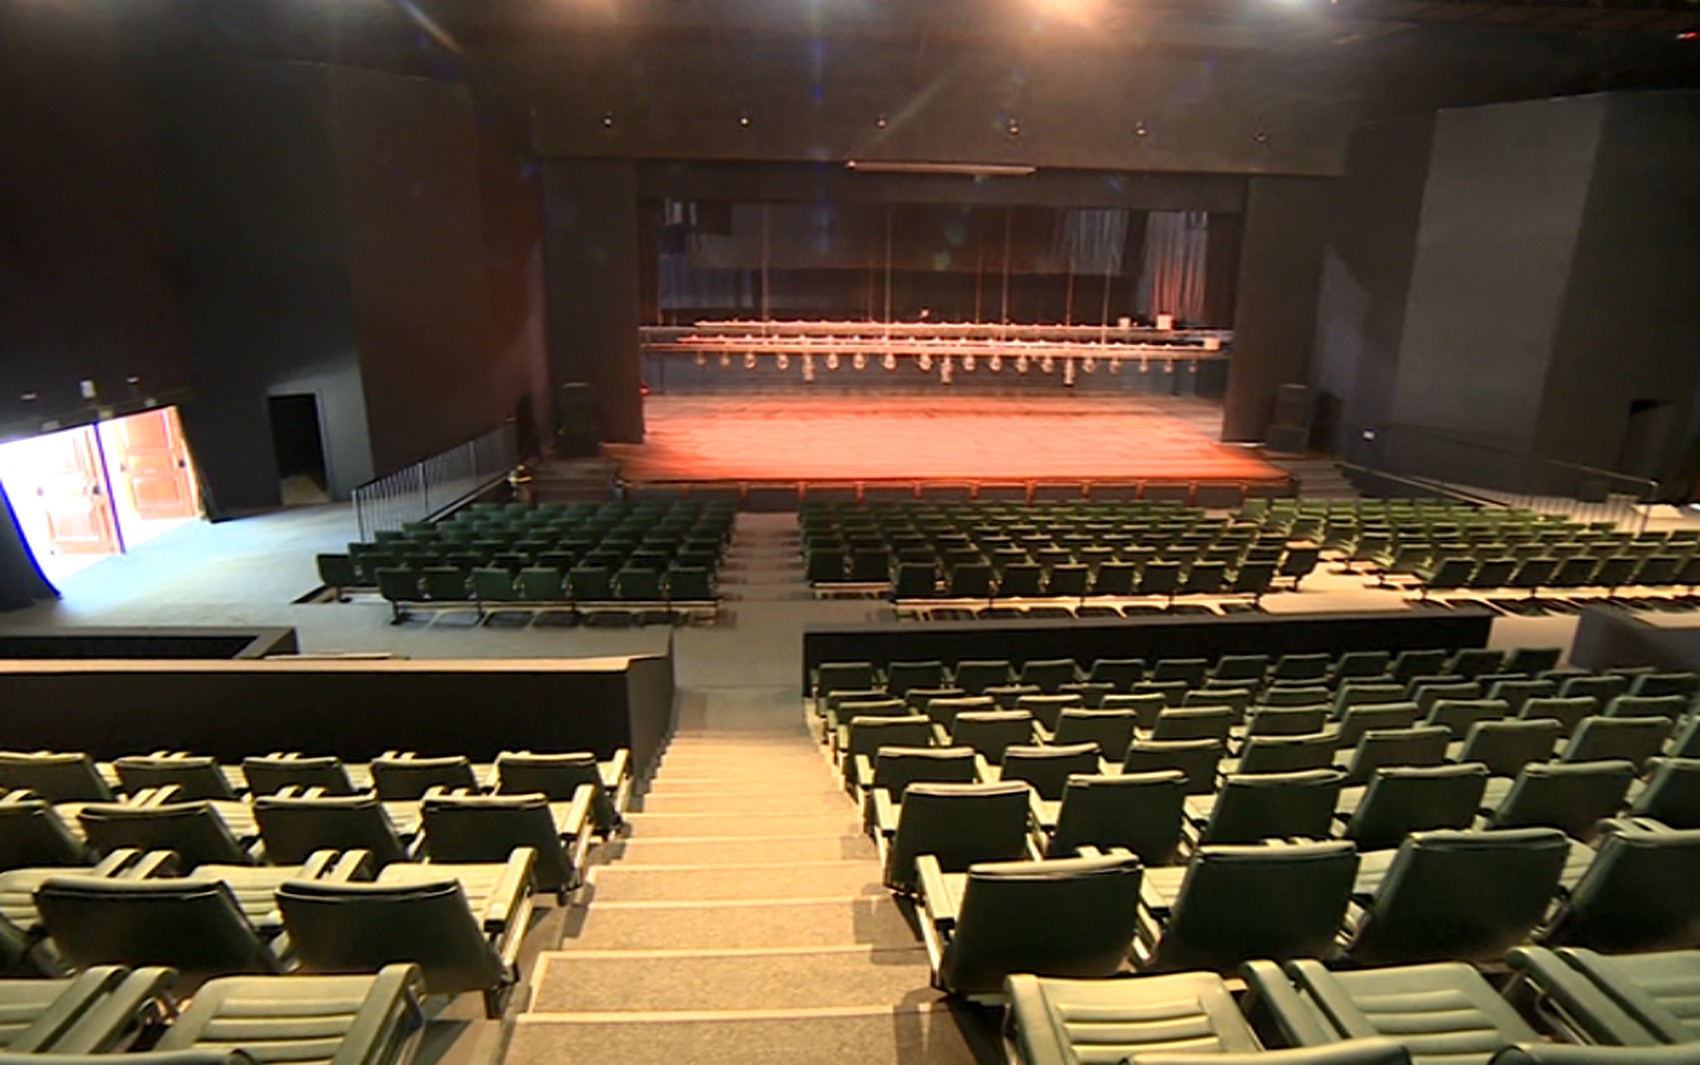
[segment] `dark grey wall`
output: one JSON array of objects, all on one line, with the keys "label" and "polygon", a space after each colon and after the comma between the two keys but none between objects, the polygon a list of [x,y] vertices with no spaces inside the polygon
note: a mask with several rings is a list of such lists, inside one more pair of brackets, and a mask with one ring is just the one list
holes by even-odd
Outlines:
[{"label": "dark grey wall", "polygon": [[610,442],[639,442],[644,438],[637,326],[640,320],[640,238],[637,168],[633,163],[609,160],[548,160],[543,165],[549,363],[556,382],[587,382],[595,390],[603,439]]},{"label": "dark grey wall", "polygon": [[1318,179],[1257,177],[1250,180],[1244,222],[1234,323],[1235,343],[1224,406],[1222,439],[1233,441],[1261,441],[1272,418],[1276,392],[1281,384],[1307,382],[1314,336],[1315,295],[1321,266],[1322,224],[1331,184]]}]

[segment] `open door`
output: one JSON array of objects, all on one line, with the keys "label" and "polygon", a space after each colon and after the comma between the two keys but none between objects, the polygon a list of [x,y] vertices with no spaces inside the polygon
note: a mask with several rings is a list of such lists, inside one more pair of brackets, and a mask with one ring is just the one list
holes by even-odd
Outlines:
[{"label": "open door", "polygon": [[102,443],[112,470],[114,489],[123,491],[134,516],[144,521],[192,519],[199,516],[199,501],[188,455],[174,407],[127,416],[101,425]]},{"label": "open door", "polygon": [[106,487],[94,430],[84,427],[14,442],[0,449],[0,478],[4,478],[20,520],[38,556],[105,555],[121,551],[117,522]]}]

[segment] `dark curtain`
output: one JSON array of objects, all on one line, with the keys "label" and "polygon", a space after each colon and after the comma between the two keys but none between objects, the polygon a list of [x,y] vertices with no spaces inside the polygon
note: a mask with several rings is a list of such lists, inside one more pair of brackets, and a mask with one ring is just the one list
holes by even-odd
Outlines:
[{"label": "dark curtain", "polygon": [[1228,329],[1233,326],[1239,268],[1243,215],[1214,213],[1209,216],[1206,264],[1204,325]]},{"label": "dark curtain", "polygon": [[1176,211],[1156,211],[1148,213],[1145,234],[1145,257],[1140,286],[1140,306],[1142,313],[1153,318],[1160,314],[1172,314],[1179,324],[1196,324],[1204,319],[1209,216],[1206,212]]},{"label": "dark curtain", "polygon": [[57,598],[59,594],[42,573],[25,539],[4,486],[0,484],[0,610],[12,610],[22,608],[41,600]]}]

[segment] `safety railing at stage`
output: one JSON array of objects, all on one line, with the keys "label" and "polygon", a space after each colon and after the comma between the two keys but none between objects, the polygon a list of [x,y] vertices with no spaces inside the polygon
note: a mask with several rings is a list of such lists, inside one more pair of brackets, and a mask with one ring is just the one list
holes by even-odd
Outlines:
[{"label": "safety railing at stage", "polygon": [[518,463],[516,428],[508,423],[461,444],[355,488],[352,493],[360,539],[366,542],[379,530],[399,530],[406,522],[427,520],[449,510],[506,477]]},{"label": "safety railing at stage", "polygon": [[1612,522],[1619,528],[1638,533],[1646,530],[1647,506],[1658,498],[1659,485],[1650,479],[1532,454],[1422,426],[1391,424],[1367,432],[1353,445],[1350,460],[1373,471],[1419,479],[1497,504],[1544,513],[1563,514],[1585,522]]}]

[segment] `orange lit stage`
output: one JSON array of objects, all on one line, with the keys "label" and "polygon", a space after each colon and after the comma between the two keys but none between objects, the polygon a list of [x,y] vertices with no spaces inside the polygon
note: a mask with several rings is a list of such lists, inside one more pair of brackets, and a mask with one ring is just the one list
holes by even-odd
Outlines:
[{"label": "orange lit stage", "polygon": [[627,481],[640,484],[722,482],[1112,482],[1142,482],[1283,485],[1288,476],[1247,450],[1218,444],[1219,404],[1189,397],[1141,395],[984,396],[951,394],[853,395],[818,393],[811,395],[655,395],[646,400],[647,439],[643,445],[608,445]]}]

